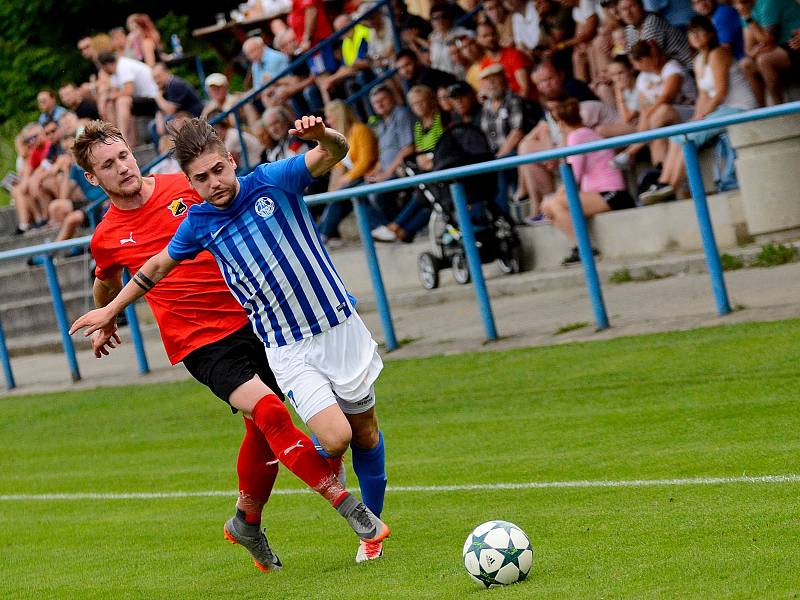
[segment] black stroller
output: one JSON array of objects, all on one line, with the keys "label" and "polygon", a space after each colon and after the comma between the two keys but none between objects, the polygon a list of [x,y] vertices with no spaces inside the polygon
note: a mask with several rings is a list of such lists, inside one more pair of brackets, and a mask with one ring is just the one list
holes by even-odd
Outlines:
[{"label": "black stroller", "polygon": [[[496,261],[502,272],[508,274],[521,272],[522,267],[522,253],[520,241],[511,219],[498,209],[494,201],[497,194],[497,178],[493,173],[467,177],[460,181],[464,185],[481,260],[484,264]],[[449,182],[418,185],[421,195],[430,203],[432,210],[429,226],[432,251],[422,253],[418,258],[418,275],[424,289],[436,289],[439,284],[439,271],[451,267],[456,283],[465,284],[471,280],[461,234],[449,188]],[[480,128],[471,124],[455,124],[444,133],[437,144],[433,157],[433,167],[434,171],[487,161],[494,158],[484,134]],[[406,170],[409,175],[416,174],[411,166],[407,165]]]}]

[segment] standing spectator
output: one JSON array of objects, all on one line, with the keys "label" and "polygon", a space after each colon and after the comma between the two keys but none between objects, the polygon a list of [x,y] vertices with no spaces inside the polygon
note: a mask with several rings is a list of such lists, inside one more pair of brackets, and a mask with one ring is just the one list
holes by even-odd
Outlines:
[{"label": "standing spectator", "polygon": [[451,85],[456,82],[456,78],[453,74],[430,67],[422,64],[414,51],[409,49],[403,49],[397,55],[395,65],[399,75],[404,84],[410,88],[416,85],[424,85],[434,90]]},{"label": "standing spectator", "polygon": [[[243,130],[241,133],[241,138],[237,129],[231,126],[227,120],[224,119],[217,122],[213,125],[218,137],[222,140],[227,150],[233,157],[235,162],[240,169],[251,170],[260,164],[261,156],[264,149],[262,145],[257,138],[248,132]],[[213,119],[222,113],[212,111],[209,115],[209,120]],[[247,164],[246,166],[243,157],[243,152],[247,153]],[[245,147],[243,151],[241,140],[243,138]]]},{"label": "standing spectator", "polygon": [[82,91],[76,87],[74,83],[68,82],[61,86],[59,90],[59,97],[66,108],[74,112],[79,119],[84,120],[95,120],[100,118],[96,102],[89,98],[85,98]]},{"label": "standing spectator", "polygon": [[[348,154],[333,170],[327,191],[332,191],[356,186],[363,182],[365,174],[373,169],[378,160],[378,142],[370,128],[358,120],[354,112],[341,100],[335,100],[325,106],[325,121],[333,128],[345,135],[349,146]],[[340,223],[352,210],[352,202],[341,201],[326,205],[319,224],[319,229],[325,244],[331,249],[343,244],[338,228]]]},{"label": "standing spectator", "polygon": [[447,36],[453,26],[453,12],[452,5],[445,3],[437,3],[431,9],[431,19],[432,31],[428,37],[429,51],[429,60],[430,66],[436,69],[454,74],[457,72],[458,66],[452,59],[447,44]]},{"label": "standing spectator", "polygon": [[57,104],[55,93],[50,89],[40,91],[37,95],[37,103],[41,112],[38,118],[39,124],[43,126],[46,122],[51,121],[58,122],[66,111],[65,108]]},{"label": "standing spectator", "polygon": [[151,67],[161,60],[160,54],[161,44],[161,38],[159,33],[151,19],[148,15],[141,13],[134,13],[127,18],[126,23],[129,32],[127,40],[127,50],[126,55],[136,60],[143,62]]},{"label": "standing spectator", "polygon": [[154,97],[159,109],[155,122],[151,124],[151,133],[154,143],[158,144],[158,139],[166,133],[166,125],[177,112],[186,112],[195,117],[199,117],[203,110],[203,104],[198,94],[188,82],[172,74],[164,63],[159,62],[152,69],[152,75],[159,89],[159,93]]},{"label": "standing spectator", "polygon": [[626,42],[628,51],[639,41],[651,40],[656,42],[668,59],[675,59],[687,69],[691,69],[693,54],[684,31],[673,26],[659,14],[645,11],[642,0],[619,0],[618,7],[620,18],[626,26],[625,30]]},{"label": "standing spectator", "polygon": [[515,48],[501,48],[496,28],[492,23],[480,23],[477,30],[477,41],[484,50],[486,54],[479,63],[482,72],[489,65],[498,64],[502,66],[508,88],[516,95],[526,99],[531,97],[529,74],[531,62],[524,54]]},{"label": "standing spectator", "polygon": [[120,128],[125,138],[135,145],[136,135],[136,129],[134,125],[134,116],[142,116],[155,117],[159,107],[154,99],[160,92],[154,80],[150,68],[144,63],[125,57],[116,57],[112,52],[101,53],[98,59],[103,69],[111,78],[112,88],[109,93],[105,112],[110,120]]},{"label": "standing spectator", "polygon": [[483,5],[483,12],[485,20],[491,23],[495,26],[498,36],[501,47],[509,47],[514,46],[514,31],[512,13],[509,12],[501,0],[484,0]]},{"label": "standing spectator", "polygon": [[[298,53],[302,54],[332,34],[333,30],[326,14],[324,5],[322,0],[292,0],[292,8],[288,18],[289,27],[294,31],[296,37],[299,42]],[[331,72],[335,70],[335,61],[332,48],[330,45],[311,58],[325,65],[318,70]]]},{"label": "standing spectator", "polygon": [[[690,44],[698,51],[695,61],[695,76],[700,93],[691,120],[725,116],[756,108],[756,98],[729,47],[719,45],[714,24],[708,17],[694,16],[690,22],[688,31]],[[682,148],[683,139],[691,140],[699,149],[716,140],[723,130],[718,129],[698,132],[670,138],[669,148],[658,183],[639,197],[643,204],[650,204],[664,200],[674,195],[685,179],[685,171]]]},{"label": "standing spectator", "polygon": [[253,89],[258,89],[273,79],[288,67],[289,63],[288,59],[284,54],[265,45],[261,37],[257,36],[246,39],[242,48],[245,56],[251,65],[252,85]]},{"label": "standing spectator", "polygon": [[785,102],[783,77],[789,73],[800,74],[800,46],[797,42],[800,29],[800,4],[794,0],[741,0],[735,0],[734,5],[744,23],[745,49],[747,56],[745,60],[745,70],[749,72],[756,70],[763,84],[753,81],[758,99],[762,104],[761,89],[765,89],[774,104]]},{"label": "standing spectator", "polygon": [[[612,150],[602,150],[594,152],[571,156],[566,159],[571,166],[579,189],[579,196],[584,216],[588,218],[598,213],[635,207],[635,203],[626,190],[626,185],[621,172],[611,166]],[[568,147],[602,139],[596,131],[585,126],[582,122],[578,100],[571,98],[554,104],[552,111],[555,120]],[[574,243],[575,236],[565,190],[562,185],[556,193],[545,201],[542,207],[545,215]],[[571,253],[562,262],[565,266],[580,262],[578,247],[574,246]]]}]

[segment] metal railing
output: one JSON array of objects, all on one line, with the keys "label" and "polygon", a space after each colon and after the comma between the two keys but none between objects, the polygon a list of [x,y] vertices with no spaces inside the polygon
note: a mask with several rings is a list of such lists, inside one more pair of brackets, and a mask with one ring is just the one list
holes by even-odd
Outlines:
[{"label": "metal railing", "polygon": [[[325,204],[347,200],[354,203],[360,234],[365,251],[387,349],[394,350],[398,346],[389,304],[369,226],[363,198],[371,194],[415,188],[419,185],[456,180],[465,177],[515,168],[522,165],[562,159],[571,156],[667,137],[726,127],[743,123],[800,113],[800,101],[733,115],[687,123],[565,147],[459,167],[305,197],[308,205]],[[684,153],[688,183],[694,202],[713,294],[719,316],[726,315],[731,310],[702,180],[696,146],[684,137]],[[574,176],[570,165],[562,160],[560,167],[590,299],[598,329],[606,329],[609,324],[601,287]],[[68,334],[68,323],[52,258],[52,253],[74,247],[86,247],[91,239],[86,237],[8,251],[0,253],[0,263],[43,254],[55,311],[73,380],[80,378],[72,340]],[[487,340],[495,340],[498,336],[471,223],[463,183],[453,182],[450,187],[462,232],[468,264]],[[141,372],[147,372],[146,357],[134,312],[129,322]],[[14,380],[2,328],[0,323],[0,356],[8,389],[14,388]],[[127,310],[136,311],[132,305]]]}]

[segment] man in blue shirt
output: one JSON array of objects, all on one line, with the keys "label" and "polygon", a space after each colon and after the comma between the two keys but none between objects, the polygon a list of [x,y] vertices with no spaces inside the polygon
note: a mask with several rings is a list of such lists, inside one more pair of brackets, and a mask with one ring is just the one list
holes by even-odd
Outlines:
[{"label": "man in blue shirt", "polygon": [[[375,342],[354,309],[354,300],[347,292],[324,247],[301,195],[305,187],[315,178],[326,173],[347,154],[348,146],[343,134],[325,127],[320,117],[303,116],[288,134],[319,144],[305,154],[273,163],[259,165],[251,174],[237,179],[235,172],[236,165],[206,120],[190,119],[175,135],[175,158],[204,202],[192,207],[167,248],[147,261],[111,303],[80,318],[73,324],[71,332],[88,326],[87,335],[97,330],[112,331],[115,315],[145,293],[182,261],[196,257],[203,249],[213,253],[229,288],[246,311],[254,330],[266,346],[267,358],[279,384],[297,412],[319,440],[318,451],[331,460],[341,456],[350,444],[353,452],[353,462],[370,522],[359,533],[361,540],[356,557],[357,563],[382,556],[382,540],[389,536],[389,529],[380,519],[386,484],[384,445],[374,410],[374,384],[383,366]],[[265,394],[272,393],[262,382]]]},{"label": "man in blue shirt", "polygon": [[65,108],[57,104],[55,93],[51,90],[42,90],[37,95],[37,103],[41,111],[38,119],[38,123],[43,126],[49,121],[53,121],[57,123],[66,112]]},{"label": "man in blue shirt", "polygon": [[732,6],[718,3],[717,0],[693,0],[692,5],[696,13],[711,19],[715,27],[720,45],[727,45],[737,61],[744,57],[744,42],[741,22],[738,14]]},{"label": "man in blue shirt", "polygon": [[254,89],[259,88],[279,74],[290,65],[288,59],[284,54],[265,45],[263,41],[260,37],[254,37],[246,40],[243,45],[242,49],[247,59],[251,64],[252,84]]}]

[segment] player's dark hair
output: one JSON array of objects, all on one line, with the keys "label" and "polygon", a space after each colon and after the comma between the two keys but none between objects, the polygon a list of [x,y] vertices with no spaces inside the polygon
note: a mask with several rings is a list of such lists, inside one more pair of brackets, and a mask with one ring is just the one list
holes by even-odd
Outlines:
[{"label": "player's dark hair", "polygon": [[169,132],[175,145],[174,155],[184,173],[188,174],[188,167],[191,162],[204,153],[211,151],[219,152],[223,156],[227,156],[228,152],[224,144],[217,135],[214,129],[206,119],[194,118],[184,123],[179,130]]},{"label": "player's dark hair", "polygon": [[94,147],[98,144],[111,144],[117,141],[121,141],[127,145],[127,141],[124,138],[119,128],[112,124],[101,120],[92,120],[85,125],[82,132],[76,138],[72,151],[74,157],[76,162],[81,168],[90,173],[95,174],[91,161],[92,154]]}]

